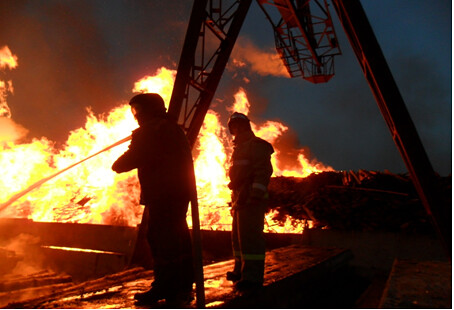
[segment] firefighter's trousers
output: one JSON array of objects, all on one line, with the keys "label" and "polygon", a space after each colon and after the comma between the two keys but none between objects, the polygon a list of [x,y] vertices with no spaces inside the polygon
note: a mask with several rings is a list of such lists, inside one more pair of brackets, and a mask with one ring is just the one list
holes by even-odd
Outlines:
[{"label": "firefighter's trousers", "polygon": [[232,232],[232,243],[235,262],[234,273],[241,276],[241,280],[250,281],[256,283],[263,283],[264,275],[265,249],[265,242],[263,234],[264,225],[265,203],[261,202],[253,205],[249,205],[233,211]]},{"label": "firefighter's trousers", "polygon": [[[154,277],[153,288],[168,292],[188,291],[192,290],[192,285],[194,278],[191,238],[187,224],[185,215],[175,216],[181,212],[169,213],[156,206],[150,206],[147,238],[149,243],[153,260]],[[166,210],[187,209],[187,202],[183,202],[182,206],[180,201],[166,201]]]}]

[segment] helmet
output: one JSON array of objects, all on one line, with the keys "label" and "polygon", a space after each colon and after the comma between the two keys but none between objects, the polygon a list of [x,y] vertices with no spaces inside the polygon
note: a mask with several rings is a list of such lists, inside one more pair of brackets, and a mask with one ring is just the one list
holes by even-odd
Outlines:
[{"label": "helmet", "polygon": [[165,115],[166,111],[164,101],[160,95],[156,93],[142,93],[144,94],[139,94],[133,97],[129,102],[131,106],[132,112],[136,118],[141,118],[153,116],[160,116]]},{"label": "helmet", "polygon": [[230,133],[232,133],[232,125],[236,125],[241,126],[241,127],[246,129],[251,130],[250,121],[248,117],[245,114],[237,112],[234,112],[230,117],[228,123],[228,125]]}]

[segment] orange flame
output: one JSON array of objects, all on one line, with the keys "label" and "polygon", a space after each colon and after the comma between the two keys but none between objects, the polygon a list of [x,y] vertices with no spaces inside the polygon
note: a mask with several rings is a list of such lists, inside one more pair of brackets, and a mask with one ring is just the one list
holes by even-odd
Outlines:
[{"label": "orange flame", "polygon": [[[13,93],[13,88],[12,81],[4,81],[0,80],[0,117],[4,117],[11,118],[11,112],[6,102],[6,98],[8,93]],[[10,50],[7,46],[2,46],[4,47],[0,47],[0,70],[9,69],[13,69],[17,67],[17,56],[13,55]]]},{"label": "orange flame", "polygon": [[167,109],[169,104],[173,88],[174,81],[176,76],[176,70],[170,70],[164,67],[159,68],[154,76],[146,76],[141,79],[134,84],[133,92],[142,93],[146,92],[151,93],[159,93],[164,100]]},{"label": "orange flame", "polygon": [[[298,161],[292,165],[292,169],[281,168],[287,163],[281,163],[278,159],[280,152],[280,150],[275,149],[275,152],[272,157],[272,161],[274,173],[274,176],[306,177],[313,173],[318,173],[324,171],[333,171],[333,167],[325,166],[321,163],[315,162],[309,162],[309,161],[304,154],[303,150],[298,150]],[[251,126],[256,135],[274,145],[278,138],[282,136],[288,129],[288,127],[281,123],[276,121],[267,121],[260,126],[259,126],[251,122]],[[238,92],[235,95],[235,101],[232,107],[227,108],[228,111],[232,112],[236,111],[248,115],[249,113],[250,104],[244,89],[240,88]]]},{"label": "orange flame", "polygon": [[[224,230],[231,229],[231,217],[229,208],[227,207],[230,200],[230,191],[227,185],[229,182],[226,175],[227,159],[225,144],[228,142],[225,129],[221,124],[219,120],[219,115],[215,112],[210,110],[207,114],[200,132],[199,136],[197,149],[199,152],[194,164],[199,202],[199,214],[201,225],[206,228]],[[188,224],[191,225],[191,222],[188,218]]]},{"label": "orange flame", "polygon": [[[118,175],[111,170],[111,165],[127,148],[127,144],[123,144],[97,156],[54,179],[20,199],[3,212],[2,216],[19,217],[27,217],[37,221],[90,223],[133,226],[140,223],[143,210],[139,205],[138,199],[140,190],[135,171]],[[16,144],[10,141],[1,145],[0,164],[4,167],[10,167],[0,180],[0,202],[6,200],[15,193],[39,180],[91,155],[128,135],[137,125],[126,102],[105,115],[97,116],[89,109],[85,126],[71,132],[63,149],[57,151],[51,142],[44,138],[25,144]],[[226,173],[228,156],[231,151],[230,142],[226,129],[221,123],[219,114],[210,110],[206,116],[199,137],[195,152],[197,156],[194,163],[198,187],[200,223],[203,229],[214,229],[229,230],[231,226],[231,217],[228,205],[230,201],[230,191],[227,186],[228,180]],[[162,67],[154,75],[145,77],[134,84],[133,92],[160,92],[168,108],[176,72]],[[276,175],[287,175],[304,176],[331,168],[309,163],[301,152],[295,170],[280,169],[278,149],[272,160]],[[289,128],[277,121],[268,121],[260,126],[252,124],[257,135],[273,143]],[[302,223],[296,223],[290,219],[283,225],[278,225],[272,220],[274,213],[269,213],[266,219],[268,231],[283,232],[298,232],[303,229]],[[250,106],[246,93],[241,87],[235,96],[235,102],[229,111],[239,111],[248,114]],[[188,215],[188,224],[192,223]]]},{"label": "orange flame", "polygon": [[[273,176],[281,176],[306,177],[313,173],[318,173],[324,171],[330,171],[335,170],[327,165],[327,167],[320,163],[310,163],[305,156],[302,150],[298,150],[298,161],[292,165],[292,169],[281,168],[281,166],[288,166],[278,160],[280,152],[281,151],[275,148],[275,152],[272,156]],[[265,231],[280,233],[298,233],[303,231],[304,227],[303,221],[298,221],[286,216],[285,223],[278,223],[273,219],[277,211],[272,211],[265,215]],[[251,126],[256,135],[272,144],[289,129],[288,127],[277,121],[266,121],[263,125],[258,126],[251,121]],[[241,88],[235,95],[235,101],[232,107],[226,109],[232,112],[239,112],[248,115],[250,106],[245,90]]]},{"label": "orange flame", "polygon": [[230,113],[237,112],[242,113],[246,115],[249,113],[250,105],[249,101],[248,101],[246,93],[244,89],[240,87],[238,91],[234,96],[235,101],[232,107],[227,107],[227,111],[232,112]]},{"label": "orange flame", "polygon": [[2,46],[4,47],[0,47],[0,69],[3,69],[7,67],[11,69],[16,68],[18,65],[17,59],[18,60],[17,56],[12,54],[11,50],[6,46]]},{"label": "orange flame", "polygon": [[[12,119],[11,111],[7,103],[7,98],[8,94],[13,94],[14,90],[12,80],[4,81],[0,80],[0,143],[10,141],[15,141],[25,136],[27,132],[27,130],[21,126],[15,123]],[[3,47],[0,51],[0,70],[8,69],[12,69],[17,67],[17,57],[12,55],[8,47]]]}]

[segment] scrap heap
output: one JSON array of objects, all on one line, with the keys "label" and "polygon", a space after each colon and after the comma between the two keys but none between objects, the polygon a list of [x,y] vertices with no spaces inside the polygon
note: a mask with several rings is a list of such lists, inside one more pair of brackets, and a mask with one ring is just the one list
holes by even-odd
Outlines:
[{"label": "scrap heap", "polygon": [[[304,220],[311,221],[314,228],[334,229],[352,231],[379,231],[413,233],[434,233],[430,221],[408,175],[404,174],[394,174],[389,172],[361,171],[324,172],[304,178],[277,177],[272,179],[270,185],[270,208],[277,210],[275,220],[284,220],[287,215],[296,220]],[[443,197],[443,201],[450,204],[451,198],[451,176],[438,178],[440,193]]]}]

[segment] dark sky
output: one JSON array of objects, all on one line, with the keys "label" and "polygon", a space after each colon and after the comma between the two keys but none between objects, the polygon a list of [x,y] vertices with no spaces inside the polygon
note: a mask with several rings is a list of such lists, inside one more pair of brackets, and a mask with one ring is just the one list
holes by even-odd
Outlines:
[{"label": "dark sky", "polygon": [[[1,0],[0,5],[0,47],[7,45],[18,58],[19,65],[16,69],[0,71],[0,79],[13,81],[14,93],[7,97],[13,120],[29,130],[28,138],[44,136],[58,143],[64,142],[70,131],[84,125],[88,105],[97,114],[106,112],[129,99],[134,82],[146,75],[152,75],[162,66],[176,70],[192,5],[191,1],[104,0]],[[326,84],[312,84],[300,78],[293,79],[257,73],[251,67],[247,74],[250,83],[245,83],[242,78],[227,69],[215,97],[231,104],[234,93],[241,87],[246,90],[252,105],[251,118],[259,122],[267,119],[283,121],[290,128],[300,147],[309,147],[314,158],[338,170],[388,170],[398,173],[407,171],[402,161],[335,13],[331,7],[331,12],[343,55],[336,58],[336,76]],[[388,0],[370,1],[362,3],[430,159],[436,171],[443,175],[451,174],[452,142],[452,52],[451,1],[439,0]],[[254,0],[240,35],[241,42],[249,42],[259,50],[274,51],[274,40],[271,27]],[[218,104],[214,109],[226,116],[224,107]]]}]

